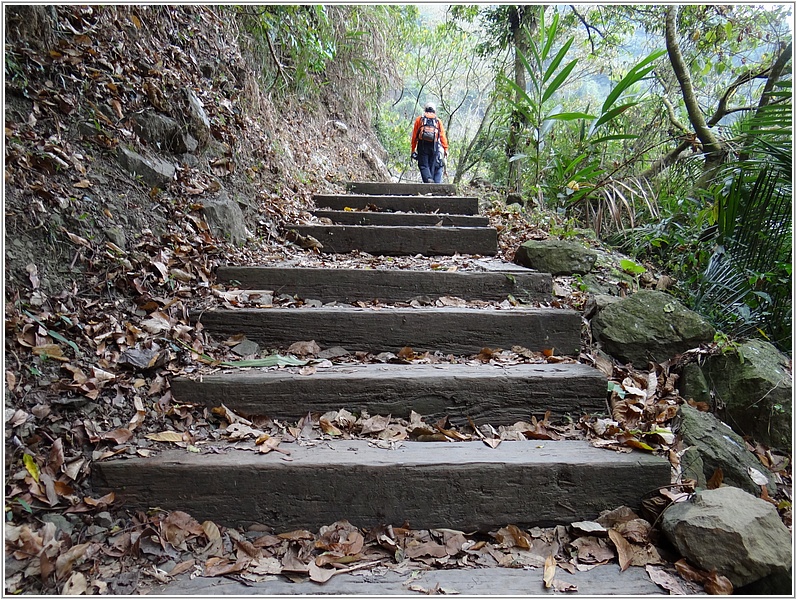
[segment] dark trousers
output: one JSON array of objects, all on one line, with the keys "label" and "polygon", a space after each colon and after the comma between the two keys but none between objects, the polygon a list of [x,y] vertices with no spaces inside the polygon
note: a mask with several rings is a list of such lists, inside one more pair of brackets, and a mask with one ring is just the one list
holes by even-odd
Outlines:
[{"label": "dark trousers", "polygon": [[443,168],[442,164],[437,160],[437,155],[433,144],[429,143],[427,148],[425,142],[419,142],[418,147],[418,164],[422,179],[424,183],[442,183]]}]

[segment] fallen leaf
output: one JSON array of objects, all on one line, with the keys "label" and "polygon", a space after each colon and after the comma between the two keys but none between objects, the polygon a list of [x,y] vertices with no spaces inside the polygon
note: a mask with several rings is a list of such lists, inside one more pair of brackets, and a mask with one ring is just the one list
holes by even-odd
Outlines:
[{"label": "fallen leaf", "polygon": [[88,583],[84,574],[80,572],[74,572],[65,583],[62,590],[62,595],[82,595],[86,593],[88,589]]},{"label": "fallen leaf", "polygon": [[551,588],[555,577],[556,571],[556,561],[553,555],[551,554],[546,557],[544,567],[543,575],[543,579],[544,585],[546,589]]},{"label": "fallen leaf", "polygon": [[706,592],[712,595],[732,595],[734,592],[734,587],[730,580],[726,577],[718,574],[716,570],[712,570],[707,576],[703,585]]},{"label": "fallen leaf", "polygon": [[722,484],[724,478],[722,469],[718,466],[708,481],[707,480],[706,486],[708,490],[718,489]]},{"label": "fallen leaf", "polygon": [[376,415],[363,421],[361,425],[361,435],[366,435],[374,433],[378,433],[384,430],[388,427],[390,420],[390,416],[382,416]]},{"label": "fallen leaf", "polygon": [[302,341],[293,343],[287,350],[288,353],[300,356],[316,355],[321,352],[321,347],[313,340],[308,341]]},{"label": "fallen leaf", "polygon": [[170,442],[174,443],[183,442],[183,434],[173,431],[165,431],[160,433],[146,434],[145,437],[150,440],[161,442]]},{"label": "fallen leaf", "polygon": [[631,564],[633,556],[633,549],[628,541],[618,532],[612,529],[611,528],[608,532],[609,537],[615,546],[618,554],[618,560],[621,572],[625,571]]}]

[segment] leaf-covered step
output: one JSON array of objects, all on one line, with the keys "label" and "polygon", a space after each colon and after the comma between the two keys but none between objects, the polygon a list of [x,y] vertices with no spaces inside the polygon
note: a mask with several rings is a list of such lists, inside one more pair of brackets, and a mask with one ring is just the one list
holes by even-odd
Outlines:
[{"label": "leaf-covered step", "polygon": [[301,236],[311,236],[320,242],[324,253],[346,254],[355,251],[362,251],[374,255],[397,256],[415,255],[419,254],[427,256],[450,256],[456,254],[491,256],[497,254],[497,230],[487,227],[423,227],[336,225],[306,225],[290,227]]},{"label": "leaf-covered step", "polygon": [[411,226],[470,227],[486,227],[490,224],[488,218],[481,216],[450,214],[436,214],[405,212],[388,212],[332,210],[314,210],[313,215],[320,218],[328,218],[336,224],[347,225]]},{"label": "leaf-covered step", "polygon": [[207,332],[222,339],[240,333],[265,348],[286,347],[294,342],[314,339],[322,348],[341,346],[350,351],[395,352],[408,346],[417,351],[436,351],[455,354],[477,354],[483,347],[509,349],[520,346],[533,351],[554,350],[555,354],[565,356],[578,356],[581,340],[581,315],[569,309],[535,308],[516,308],[505,310],[466,308],[393,308],[371,309],[340,307],[316,308],[295,308],[216,310],[201,313],[200,320]]},{"label": "leaf-covered step", "polygon": [[217,280],[234,284],[244,289],[271,290],[276,294],[285,293],[307,299],[344,302],[371,301],[376,300],[387,303],[408,301],[419,296],[426,296],[433,300],[445,296],[452,296],[468,300],[502,301],[510,295],[523,302],[550,299],[552,287],[551,275],[508,266],[504,271],[427,271],[388,269],[340,269],[275,267],[220,266],[217,271]]},{"label": "leaf-covered step", "polygon": [[387,182],[347,182],[345,186],[348,193],[355,194],[409,195],[452,195],[456,194],[456,187],[452,184],[397,183]]},{"label": "leaf-covered step", "polygon": [[169,450],[152,457],[102,461],[92,467],[94,483],[100,493],[113,490],[128,508],[146,510],[153,506],[187,512],[200,521],[209,520],[230,526],[256,522],[284,531],[301,528],[314,529],[344,519],[359,527],[408,523],[413,528],[451,528],[466,531],[487,531],[511,523],[520,526],[546,526],[596,518],[601,511],[622,506],[639,507],[644,494],[670,482],[670,465],[665,459],[641,452],[621,453],[597,449],[582,441],[505,441],[494,449],[480,442],[406,442],[391,450],[376,447],[363,440],[342,440],[307,446],[284,444],[279,449],[290,450],[290,456],[276,452],[265,454],[236,450],[219,454]]},{"label": "leaf-covered step", "polygon": [[177,401],[200,403],[212,407],[224,404],[234,411],[247,415],[266,415],[273,418],[298,420],[309,412],[323,413],[343,409],[358,414],[364,412],[408,418],[411,411],[435,419],[447,416],[454,425],[465,425],[470,417],[476,424],[508,425],[542,416],[549,410],[554,421],[569,415],[577,420],[582,414],[605,413],[607,379],[601,372],[584,364],[521,364],[505,366],[454,364],[391,364],[343,365],[318,369],[312,376],[283,370],[238,371],[204,376],[200,381],[182,377],[172,379],[171,390]]},{"label": "leaf-covered step", "polygon": [[330,195],[321,194],[313,196],[317,208],[325,208],[335,210],[344,210],[348,207],[354,209],[367,209],[381,211],[395,211],[406,212],[474,215],[478,215],[478,201],[477,197],[441,196],[398,196],[376,195]]}]

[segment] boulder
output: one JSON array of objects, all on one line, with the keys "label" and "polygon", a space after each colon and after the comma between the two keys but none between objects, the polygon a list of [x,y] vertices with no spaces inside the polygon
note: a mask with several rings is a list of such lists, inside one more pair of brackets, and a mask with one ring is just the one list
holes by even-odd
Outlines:
[{"label": "boulder", "polygon": [[180,154],[197,151],[198,143],[191,135],[186,132],[176,120],[153,111],[147,111],[134,116],[134,130],[143,140],[161,150],[165,150],[174,154]]},{"label": "boulder", "polygon": [[157,157],[146,157],[140,154],[123,146],[119,146],[117,150],[117,159],[120,165],[134,176],[140,176],[145,183],[151,187],[155,187],[164,189],[174,177],[176,170],[174,165]]},{"label": "boulder", "polygon": [[683,476],[697,481],[700,488],[705,487],[707,482],[718,468],[722,470],[724,483],[744,490],[757,496],[761,493],[760,485],[756,484],[750,476],[753,468],[768,479],[767,487],[770,494],[774,494],[776,490],[774,477],[745,446],[744,440],[727,425],[710,413],[700,411],[685,404],[679,408],[676,427],[686,450],[680,460]]},{"label": "boulder", "polygon": [[594,266],[597,260],[597,253],[576,242],[550,239],[548,240],[528,240],[521,245],[516,252],[514,262],[522,266],[555,275],[587,274]]},{"label": "boulder", "polygon": [[715,569],[730,580],[736,589],[775,574],[785,574],[790,572],[792,562],[791,535],[788,529],[782,522],[774,506],[735,487],[722,487],[717,489],[698,492],[690,500],[673,504],[663,512],[661,526],[665,534],[685,559],[697,567],[707,570]]},{"label": "boulder", "polygon": [[685,307],[671,296],[663,292],[651,290],[642,290],[604,308],[591,322],[594,339],[600,343],[604,351],[621,360],[639,365],[647,365],[648,361],[662,362],[688,350],[713,340],[715,330],[701,316]]},{"label": "boulder", "polygon": [[229,197],[225,191],[221,191],[217,197],[203,200],[203,209],[204,215],[212,234],[217,237],[225,239],[238,246],[243,245],[247,238],[247,233],[243,213],[239,205]]},{"label": "boulder", "polygon": [[186,88],[185,92],[188,103],[189,131],[197,141],[199,146],[204,147],[208,142],[210,138],[210,121],[202,103],[192,90]]},{"label": "boulder", "polygon": [[738,346],[737,351],[711,357],[702,369],[708,385],[712,389],[723,419],[741,435],[750,437],[768,446],[791,452],[792,444],[792,376],[788,367],[788,359],[773,345],[763,340],[749,340]]}]

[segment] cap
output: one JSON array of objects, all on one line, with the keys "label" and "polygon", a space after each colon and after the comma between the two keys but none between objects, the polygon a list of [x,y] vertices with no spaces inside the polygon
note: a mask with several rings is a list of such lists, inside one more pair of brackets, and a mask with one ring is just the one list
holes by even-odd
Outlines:
[{"label": "cap", "polygon": [[435,106],[433,102],[426,102],[424,111],[425,110],[429,112],[436,112],[436,110]]}]

